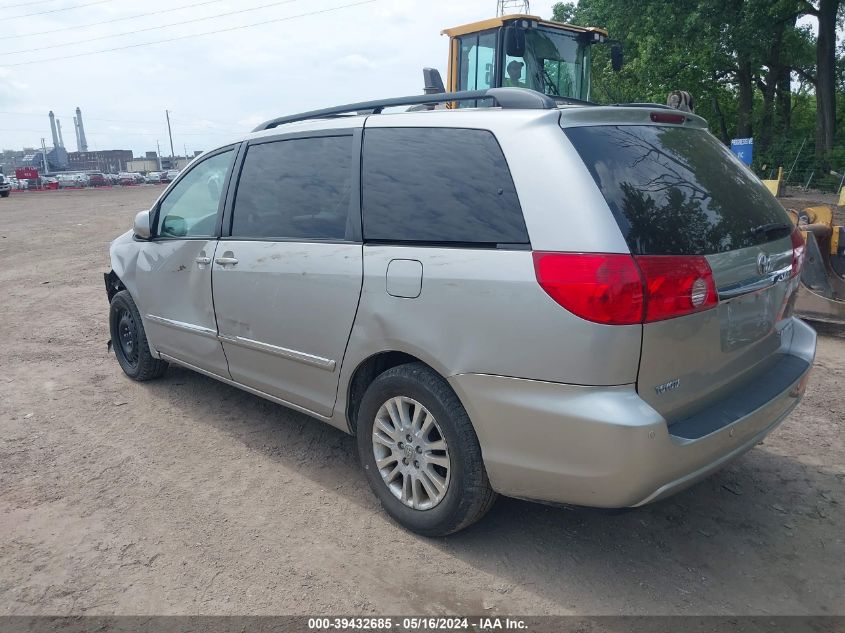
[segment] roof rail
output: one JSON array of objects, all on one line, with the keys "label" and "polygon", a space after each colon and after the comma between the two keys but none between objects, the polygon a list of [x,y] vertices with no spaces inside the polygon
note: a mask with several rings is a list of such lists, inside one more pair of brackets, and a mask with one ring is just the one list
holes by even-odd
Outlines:
[{"label": "roof rail", "polygon": [[271,129],[285,124],[313,119],[332,117],[343,114],[355,113],[380,114],[385,108],[392,107],[492,99],[503,109],[555,109],[557,104],[554,98],[533,90],[522,88],[491,88],[484,90],[469,91],[410,96],[355,103],[275,118],[261,124],[252,131],[256,132]]}]

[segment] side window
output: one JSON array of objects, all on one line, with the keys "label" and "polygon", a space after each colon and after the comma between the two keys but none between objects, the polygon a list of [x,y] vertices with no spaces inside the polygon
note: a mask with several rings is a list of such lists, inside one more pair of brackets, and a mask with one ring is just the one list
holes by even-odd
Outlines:
[{"label": "side window", "polygon": [[486,245],[530,243],[516,192],[505,158],[493,134],[484,130],[428,128],[376,128],[365,130],[363,156],[363,219],[365,240],[398,242],[473,243]]},{"label": "side window", "polygon": [[[495,66],[496,34],[494,30],[486,33],[468,35],[460,38],[458,91],[489,89],[494,86],[495,76]],[[465,102],[458,102],[458,107],[477,107],[482,104],[476,101]]]},{"label": "side window", "polygon": [[318,239],[351,239],[351,229],[348,225],[352,178],[352,136],[338,136],[287,140],[250,145],[244,162],[237,190],[233,213],[232,236],[245,238]]},{"label": "side window", "polygon": [[216,222],[220,200],[223,193],[223,186],[234,157],[234,150],[228,150],[207,159],[196,165],[178,182],[161,203],[158,214],[156,235],[163,238],[213,237],[216,232]]},{"label": "side window", "polygon": [[472,90],[489,88],[493,86],[494,78],[494,69],[496,42],[496,32],[485,33],[468,35],[460,38],[460,69],[459,90]]}]

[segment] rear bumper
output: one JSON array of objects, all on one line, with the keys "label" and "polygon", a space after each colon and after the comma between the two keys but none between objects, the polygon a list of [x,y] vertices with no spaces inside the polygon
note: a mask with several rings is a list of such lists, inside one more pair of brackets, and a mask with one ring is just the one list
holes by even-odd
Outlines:
[{"label": "rear bumper", "polygon": [[[793,373],[774,394],[770,388],[764,402],[745,399],[751,409],[715,425],[711,423],[701,426],[703,434],[690,433],[687,426],[682,437],[673,433],[666,420],[638,396],[634,385],[603,387],[578,386],[480,374],[461,374],[449,379],[473,419],[493,489],[504,495],[542,501],[611,508],[640,506],[676,493],[714,472],[749,449],[773,430],[800,403],[815,353],[816,332],[796,318],[784,333],[781,351]],[[761,389],[773,378],[765,374],[758,378]]]}]

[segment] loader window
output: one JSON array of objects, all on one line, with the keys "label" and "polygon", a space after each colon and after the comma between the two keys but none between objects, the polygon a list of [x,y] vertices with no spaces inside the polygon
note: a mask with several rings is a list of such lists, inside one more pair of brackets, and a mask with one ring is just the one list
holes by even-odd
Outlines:
[{"label": "loader window", "polygon": [[372,242],[476,245],[486,247],[529,243],[525,222],[506,160],[493,134],[485,130],[428,128],[376,128],[367,130],[364,136],[362,172],[364,239]]},{"label": "loader window", "polygon": [[589,60],[584,58],[589,48],[578,42],[573,35],[542,29],[529,29],[526,33],[526,49],[524,58],[505,56],[504,65],[505,69],[514,61],[524,64],[522,80],[528,88],[542,92],[549,95],[585,99],[589,96],[589,85],[588,74]]},{"label": "loader window", "polygon": [[[495,86],[496,31],[489,31],[481,33],[476,33],[459,38],[459,82],[458,91],[487,89]],[[461,102],[458,107],[477,107],[475,102]]]}]

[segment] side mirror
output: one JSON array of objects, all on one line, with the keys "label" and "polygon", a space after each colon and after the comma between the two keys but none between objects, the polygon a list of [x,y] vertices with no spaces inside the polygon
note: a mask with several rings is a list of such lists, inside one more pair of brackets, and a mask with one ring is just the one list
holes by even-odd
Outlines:
[{"label": "side mirror", "polygon": [[163,220],[161,228],[161,235],[169,237],[186,237],[188,230],[187,223],[183,217],[172,215],[168,215]]},{"label": "side mirror", "polygon": [[525,53],[525,30],[519,26],[513,25],[508,25],[504,31],[504,42],[506,54],[511,57],[524,57]]},{"label": "side mirror", "polygon": [[134,235],[139,239],[148,240],[151,236],[150,210],[145,210],[136,214],[134,221],[133,228]]},{"label": "side mirror", "polygon": [[623,50],[621,44],[617,43],[612,45],[610,53],[612,71],[619,72],[622,68],[624,64],[624,59]]},{"label": "side mirror", "polygon": [[424,84],[424,94],[436,94],[445,93],[445,88],[440,74],[437,69],[425,67],[427,68],[423,68]]}]

